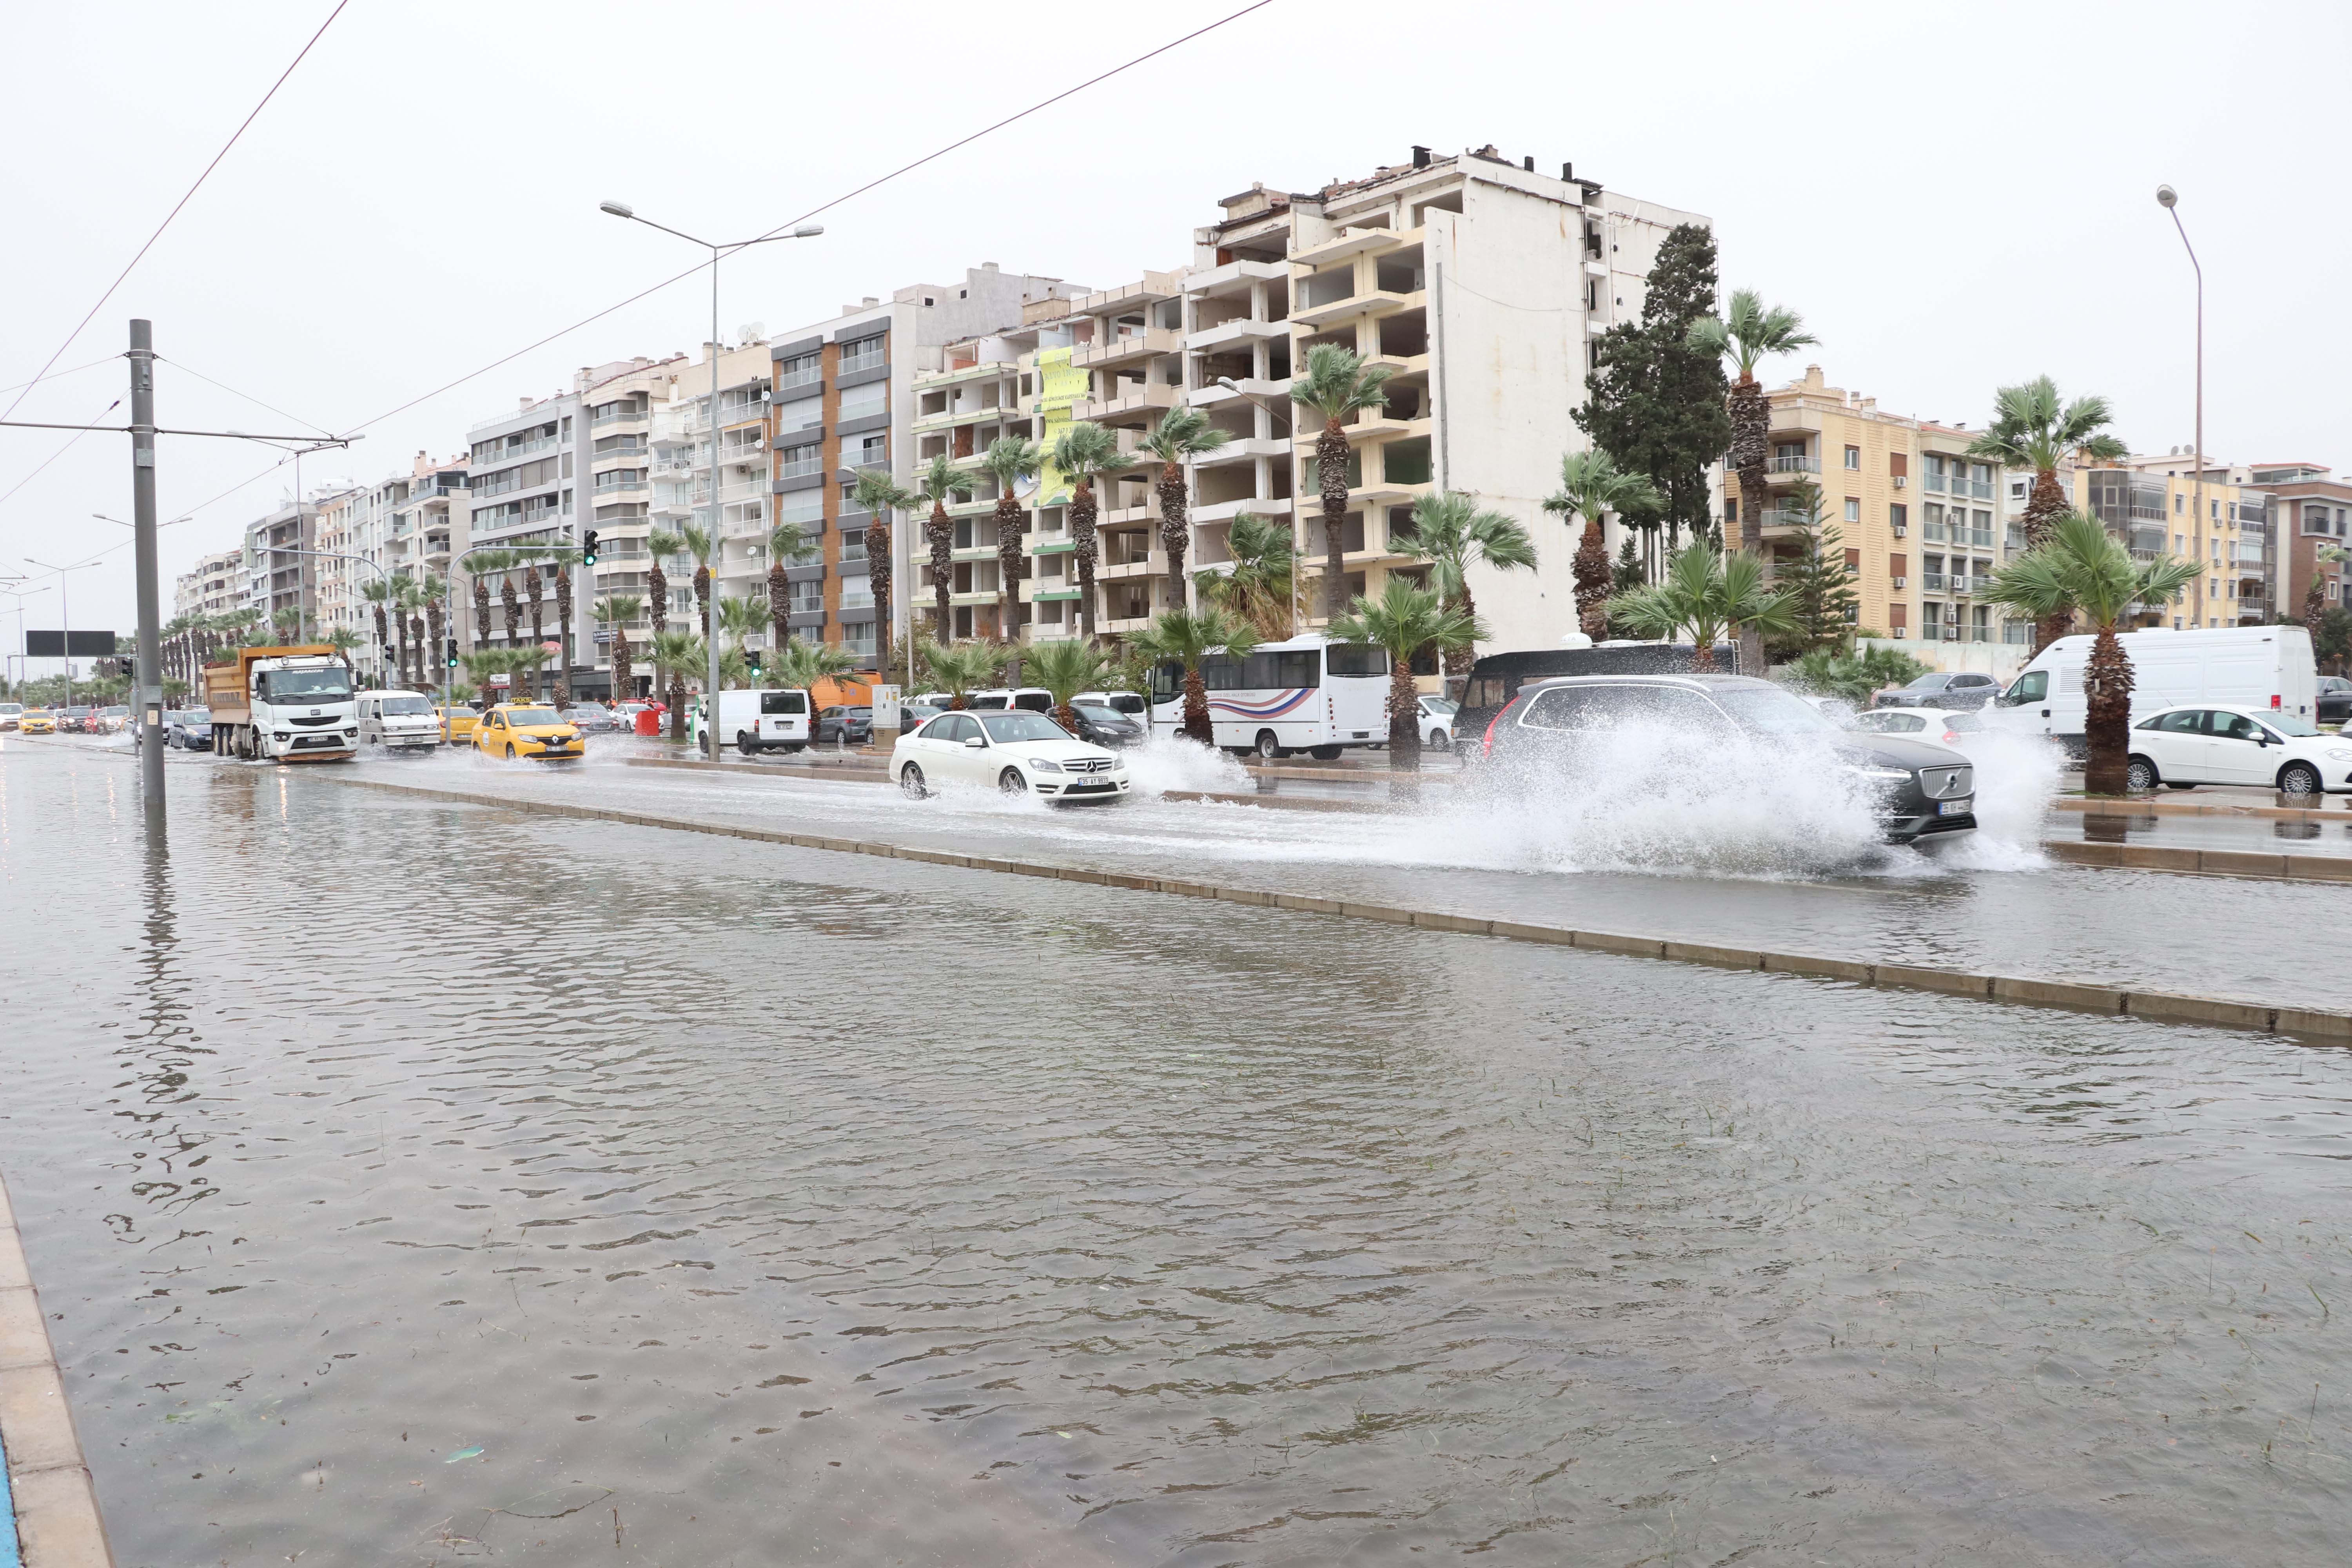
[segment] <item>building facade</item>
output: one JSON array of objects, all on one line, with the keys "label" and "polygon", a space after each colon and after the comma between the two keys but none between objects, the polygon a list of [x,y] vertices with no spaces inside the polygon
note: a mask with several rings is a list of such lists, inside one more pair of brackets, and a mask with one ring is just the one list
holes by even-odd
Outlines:
[{"label": "building facade", "polygon": [[2178,449],[2165,455],[2138,456],[2074,468],[2068,478],[2076,508],[2095,517],[2141,561],[2165,554],[2198,562],[2204,569],[2172,603],[2135,606],[2129,621],[2143,627],[2203,630],[2270,620],[2274,600],[2276,536],[2271,523],[2269,492],[2251,485],[2251,471],[2208,462],[2200,472],[2192,453]]},{"label": "building facade", "polygon": [[173,613],[178,616],[219,616],[246,608],[247,585],[244,554],[241,549],[209,552],[200,558],[193,570],[175,578]]},{"label": "building facade", "polygon": [[243,552],[246,607],[260,612],[263,626],[276,634],[296,638],[317,631],[318,509],[308,498],[295,498],[247,526]]},{"label": "building facade", "polygon": [[2276,586],[2275,613],[2300,620],[2316,584],[2321,605],[2352,609],[2352,588],[2347,585],[2342,552],[2352,551],[2347,525],[2352,525],[2352,485],[2334,476],[2330,468],[2306,462],[2273,462],[2248,466],[2246,480],[2268,494],[2273,565],[2272,581]]}]

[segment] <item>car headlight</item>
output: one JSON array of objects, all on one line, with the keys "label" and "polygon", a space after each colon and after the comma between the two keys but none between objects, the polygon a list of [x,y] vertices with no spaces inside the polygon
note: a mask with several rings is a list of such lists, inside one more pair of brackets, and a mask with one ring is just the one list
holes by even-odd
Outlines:
[{"label": "car headlight", "polygon": [[1060,763],[1052,760],[1044,758],[1031,758],[1026,760],[1027,765],[1033,772],[1059,773],[1064,771]]},{"label": "car headlight", "polygon": [[1908,782],[1912,776],[1911,771],[1905,769],[1874,765],[1855,767],[1853,771],[1857,776],[1874,781],[1891,783]]}]

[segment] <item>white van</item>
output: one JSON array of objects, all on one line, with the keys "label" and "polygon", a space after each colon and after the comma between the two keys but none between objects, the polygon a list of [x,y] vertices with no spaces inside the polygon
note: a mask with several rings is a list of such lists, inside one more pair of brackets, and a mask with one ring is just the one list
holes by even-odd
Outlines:
[{"label": "white van", "polygon": [[432,697],[410,690],[375,689],[360,692],[356,700],[361,749],[381,748],[397,752],[436,749],[443,742],[441,721]]},{"label": "white van", "polygon": [[[2117,634],[2133,669],[2132,721],[2164,709],[2190,704],[2228,705],[2314,719],[2316,702],[2316,672],[2309,632],[2298,625],[2189,630],[2154,629]],[[2052,737],[2080,752],[2088,721],[2083,674],[2095,638],[2089,634],[2060,637],[2039,654],[1982,712],[1988,730]]]},{"label": "white van", "polygon": [[[814,708],[810,693],[805,689],[758,689],[720,692],[718,733],[749,757],[772,748],[796,752],[810,743]],[[689,740],[698,749],[708,750],[702,732],[707,702],[698,699],[689,710]]]},{"label": "white van", "polygon": [[1041,688],[993,689],[973,691],[968,695],[968,708],[975,711],[1017,710],[1050,714],[1055,705],[1051,693]]},{"label": "white van", "polygon": [[1130,691],[1097,691],[1079,693],[1073,700],[1073,705],[1084,704],[1108,708],[1148,727],[1150,722],[1150,704],[1148,699],[1140,693]]}]

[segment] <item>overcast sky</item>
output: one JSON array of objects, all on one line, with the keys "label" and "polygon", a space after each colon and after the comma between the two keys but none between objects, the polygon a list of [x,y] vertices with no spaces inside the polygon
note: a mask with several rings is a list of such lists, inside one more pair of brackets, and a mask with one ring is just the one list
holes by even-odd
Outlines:
[{"label": "overcast sky", "polygon": [[[2160,451],[2192,437],[2192,273],[2153,188],[2173,183],[2207,271],[2207,449],[2226,458],[2352,463],[2341,310],[2352,232],[2341,181],[2351,143],[2332,82],[2352,44],[2352,7],[2337,1],[2176,4],[1479,5],[1276,0],[1248,16],[824,215],[824,238],[762,247],[727,266],[722,320],[781,329],[985,260],[1099,286],[1188,261],[1190,230],[1251,182],[1302,190],[1404,159],[1414,142],[1449,152],[1486,143],[1714,220],[1726,280],[1801,310],[1822,346],[1769,374],[1793,377],[1807,359],[1894,411],[1981,425],[1997,385],[2041,373],[2113,398],[2134,448]],[[610,195],[685,230],[727,238],[762,231],[1239,5],[815,5],[699,0],[355,0],[58,366],[102,363],[34,387],[13,418],[94,421],[123,390],[126,320],[155,321],[161,424],[251,430],[350,429],[691,264],[687,247],[595,210]],[[0,302],[0,385],[29,379],[333,6],[332,0],[245,0],[227,5],[88,1],[12,10]],[[564,385],[575,366],[699,344],[708,295],[689,280],[365,430],[352,452],[305,461],[304,480],[371,479],[459,449],[469,424]],[[91,512],[130,515],[127,437],[88,435],[25,483],[64,437],[0,429],[1,577],[81,559],[129,537]],[[253,479],[275,455],[242,443],[165,437],[159,462],[163,531],[165,615],[172,576],[291,492],[290,469]],[[75,624],[131,627],[128,548],[72,576]],[[30,625],[56,626],[55,592],[30,600]]]}]

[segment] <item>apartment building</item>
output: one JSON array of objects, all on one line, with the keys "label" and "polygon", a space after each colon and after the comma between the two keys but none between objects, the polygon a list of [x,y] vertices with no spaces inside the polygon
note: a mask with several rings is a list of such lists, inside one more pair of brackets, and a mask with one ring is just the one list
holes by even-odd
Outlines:
[{"label": "apartment building", "polygon": [[1300,194],[1254,187],[1222,203],[1223,217],[1197,231],[1182,304],[1186,395],[1234,434],[1235,446],[1196,468],[1196,559],[1207,567],[1227,558],[1220,533],[1242,510],[1293,518],[1302,561],[1303,624],[1319,622],[1324,542],[1314,449],[1320,427],[1291,415],[1289,380],[1317,343],[1338,343],[1391,371],[1387,404],[1350,421],[1349,498],[1340,542],[1347,594],[1379,595],[1387,574],[1426,571],[1412,546],[1412,505],[1435,489],[1467,491],[1525,522],[1538,542],[1539,569],[1507,574],[1474,567],[1472,586],[1496,647],[1554,647],[1576,625],[1570,563],[1577,542],[1540,502],[1556,489],[1560,456],[1588,444],[1571,417],[1583,397],[1592,340],[1616,321],[1638,318],[1655,250],[1672,226],[1704,217],[1614,194],[1563,164],[1558,178],[1485,147],[1445,157],[1416,146],[1408,163]]},{"label": "apartment building", "polygon": [[[604,500],[598,508],[599,536],[617,538],[625,578],[599,574],[599,591],[645,594],[649,564],[642,545],[650,526],[673,529],[688,522],[711,534],[717,552],[712,571],[719,595],[737,597],[764,593],[771,511],[767,421],[772,362],[763,331],[756,324],[743,328],[734,347],[705,343],[699,363],[677,364],[665,401],[656,403],[652,434],[650,514],[627,515],[625,499]],[[691,585],[694,563],[689,553],[662,563],[672,585],[668,616],[675,626],[698,627]],[[713,422],[709,386],[714,352],[719,375],[719,413]],[[655,628],[650,605],[645,617],[630,627],[633,640],[650,636]],[[765,636],[751,638],[751,647],[764,647]]]},{"label": "apartment building", "polygon": [[2314,581],[2321,584],[2323,603],[2352,610],[2352,585],[2347,585],[2345,562],[2321,560],[2320,550],[2352,551],[2352,537],[2347,537],[2347,522],[2352,522],[2352,484],[2336,478],[2329,468],[2306,462],[2272,462],[2247,466],[2247,482],[2263,488],[2270,495],[2273,568],[2271,581],[2279,586],[2273,608],[2291,618],[2300,618]]},{"label": "apartment building", "polygon": [[244,607],[260,611],[265,624],[275,627],[281,613],[299,613],[299,631],[289,627],[289,636],[317,630],[318,508],[309,498],[294,498],[247,526],[242,554],[245,589]]},{"label": "apartment building", "polygon": [[192,570],[175,578],[173,610],[175,616],[222,616],[246,607],[247,580],[244,553],[240,548],[205,553]]},{"label": "apartment building", "polygon": [[[771,336],[770,488],[772,522],[793,521],[802,528],[810,546],[786,571],[793,595],[787,621],[794,635],[841,646],[873,668],[883,637],[905,635],[910,602],[928,595],[928,577],[919,586],[909,562],[927,558],[928,547],[909,547],[922,520],[901,517],[892,530],[892,628],[877,628],[866,558],[865,531],[871,518],[855,506],[852,492],[858,469],[881,467],[908,483],[915,470],[916,376],[947,366],[947,346],[1020,327],[1029,305],[1070,298],[1071,289],[1060,279],[1003,272],[992,261],[968,270],[960,283],[909,285],[885,300],[871,296],[826,321]],[[747,554],[745,573],[755,561],[762,577],[768,563]]]},{"label": "apartment building", "polygon": [[[1777,558],[1794,555],[1799,530],[1808,520],[1792,500],[1802,480],[1819,487],[1822,521],[1835,527],[1859,595],[1857,627],[1900,641],[2030,644],[2032,625],[1986,604],[1980,596],[1996,569],[2023,548],[2021,524],[2011,521],[2000,469],[1965,455],[1976,434],[1961,426],[1881,411],[1874,397],[1828,385],[1820,365],[1808,365],[1800,379],[1769,392],[1768,495],[1759,498],[1767,552]],[[1737,542],[1747,500],[1735,473],[1722,475],[1724,537]]]},{"label": "apartment building", "polygon": [[2271,618],[2278,543],[2267,489],[2254,487],[2251,469],[2207,461],[2201,473],[2190,450],[2178,447],[2160,455],[2142,455],[2072,468],[2066,478],[2076,507],[2097,518],[2141,560],[2165,554],[2197,561],[2207,569],[2170,604],[2136,605],[2129,619],[2137,626],[2202,629],[2262,623]]}]

